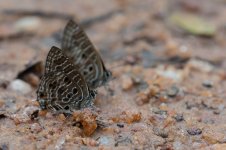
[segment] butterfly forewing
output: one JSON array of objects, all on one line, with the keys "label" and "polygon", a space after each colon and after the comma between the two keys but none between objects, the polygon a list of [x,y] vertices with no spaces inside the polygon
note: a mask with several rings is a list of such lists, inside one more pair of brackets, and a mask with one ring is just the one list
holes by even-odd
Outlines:
[{"label": "butterfly forewing", "polygon": [[62,45],[62,49],[68,57],[72,59],[73,63],[77,66],[79,66],[79,69],[81,73],[84,77],[88,84],[88,85],[91,89],[95,89],[100,86],[104,85],[109,79],[111,75],[111,72],[106,69],[103,62],[101,57],[81,27],[73,21],[71,19],[66,26],[64,30]]},{"label": "butterfly forewing", "polygon": [[79,109],[87,107],[93,104],[92,100],[95,96],[95,92],[90,90],[89,89],[87,84],[77,68],[76,68],[62,52],[61,50],[53,46],[47,56],[46,65],[46,71],[41,80],[37,93],[37,99],[42,109],[50,109],[54,111],[71,111],[75,109]]}]

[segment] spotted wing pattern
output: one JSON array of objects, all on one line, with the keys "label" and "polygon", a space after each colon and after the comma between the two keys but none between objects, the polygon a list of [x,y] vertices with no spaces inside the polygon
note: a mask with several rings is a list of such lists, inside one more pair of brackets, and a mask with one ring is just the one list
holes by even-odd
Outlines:
[{"label": "spotted wing pattern", "polygon": [[91,42],[86,34],[83,30],[78,24],[71,20],[70,20],[66,26],[64,30],[63,38],[62,43],[62,49],[69,58],[72,59],[73,63],[77,66],[79,66],[79,69],[81,73],[84,77],[88,85],[91,89],[95,89],[107,83],[111,77],[111,72],[107,70],[105,66],[101,57]]},{"label": "spotted wing pattern", "polygon": [[66,57],[60,49],[56,47],[52,47],[48,54],[46,62],[45,74],[43,76],[40,82],[39,87],[37,91],[37,101],[39,102],[42,109],[49,109],[55,111],[70,112],[74,110],[84,108],[92,105],[96,93],[92,90],[89,90],[89,87],[77,68],[69,61],[68,57]]}]

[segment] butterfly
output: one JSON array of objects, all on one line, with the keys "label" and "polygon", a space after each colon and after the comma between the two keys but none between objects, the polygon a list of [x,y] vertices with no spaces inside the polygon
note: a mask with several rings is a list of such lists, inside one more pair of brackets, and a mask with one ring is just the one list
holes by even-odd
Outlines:
[{"label": "butterfly", "polygon": [[71,111],[76,110],[91,106],[93,105],[93,100],[96,95],[96,91],[90,89],[86,81],[83,76],[80,72],[78,66],[72,63],[68,57],[64,54],[62,50],[54,46],[50,50],[47,56],[45,68],[45,72],[40,82],[39,87],[37,91],[37,101],[39,102],[41,109],[48,109],[56,112],[60,112],[60,111],[68,113],[73,112]]},{"label": "butterfly", "polygon": [[79,66],[79,70],[85,79],[90,89],[95,89],[106,84],[111,78],[112,77],[112,73],[108,70],[106,68],[100,55],[91,42],[86,34],[83,30],[77,23],[72,20],[70,20],[67,24],[64,30],[62,44],[62,49],[68,57],[72,60],[75,65]]}]

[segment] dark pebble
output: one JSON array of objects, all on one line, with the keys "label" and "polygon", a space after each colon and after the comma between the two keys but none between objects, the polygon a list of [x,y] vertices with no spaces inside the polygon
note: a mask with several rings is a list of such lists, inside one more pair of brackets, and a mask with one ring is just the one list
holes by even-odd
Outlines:
[{"label": "dark pebble", "polygon": [[81,128],[82,126],[81,122],[75,122],[71,125],[74,126]]},{"label": "dark pebble", "polygon": [[166,130],[157,128],[153,128],[155,129],[153,130],[156,135],[161,137],[164,138],[168,138],[168,132]]},{"label": "dark pebble", "polygon": [[208,81],[205,81],[201,84],[205,87],[208,88],[212,88],[213,87],[213,83],[212,82],[207,80]]},{"label": "dark pebble", "polygon": [[188,129],[187,132],[191,135],[200,135],[202,132],[202,130],[198,128],[190,128],[192,129]]},{"label": "dark pebble", "polygon": [[153,110],[153,113],[161,115],[167,115],[167,111],[158,109],[159,108],[157,108]]},{"label": "dark pebble", "polygon": [[0,80],[0,87],[4,88],[5,89],[6,89],[9,83],[9,81],[6,81]]},{"label": "dark pebble", "polygon": [[37,110],[32,113],[30,118],[32,119],[30,120],[33,120],[37,118],[39,113],[39,110]]},{"label": "dark pebble", "polygon": [[117,123],[117,126],[120,128],[124,128],[124,124],[122,123]]},{"label": "dark pebble", "polygon": [[184,119],[183,114],[176,114],[178,115],[174,116],[174,119],[178,122],[184,121]]},{"label": "dark pebble", "polygon": [[6,115],[0,112],[0,119],[8,117]]},{"label": "dark pebble", "polygon": [[167,90],[167,94],[169,97],[173,97],[177,96],[177,95],[179,91],[178,87],[174,86],[171,86],[173,87],[169,87],[171,88]]},{"label": "dark pebble", "polygon": [[0,150],[8,150],[9,149],[8,146],[9,145],[3,144],[0,146]]},{"label": "dark pebble", "polygon": [[123,136],[119,135],[115,140],[115,147],[120,146],[120,145],[123,146],[127,146],[131,144],[132,142],[132,141],[129,136]]}]

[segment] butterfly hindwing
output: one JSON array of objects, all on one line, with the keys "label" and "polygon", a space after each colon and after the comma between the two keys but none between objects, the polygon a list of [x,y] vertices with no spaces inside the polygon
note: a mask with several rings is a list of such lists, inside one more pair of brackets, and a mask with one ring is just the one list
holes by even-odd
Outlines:
[{"label": "butterfly hindwing", "polygon": [[37,93],[37,99],[42,109],[50,109],[54,111],[71,111],[71,110],[84,108],[92,105],[92,101],[95,96],[95,92],[90,90],[86,82],[82,76],[79,71],[69,60],[62,52],[61,50],[55,47],[52,47],[48,54],[46,62],[46,71],[41,80],[39,86]]},{"label": "butterfly hindwing", "polygon": [[64,70],[64,72],[66,71],[76,69],[74,70],[79,70],[78,66],[74,65],[70,60],[62,51],[62,50],[54,46],[50,49],[50,50],[47,56],[46,60],[45,69],[45,73],[54,72],[56,72],[58,70]]},{"label": "butterfly hindwing", "polygon": [[109,79],[111,76],[111,72],[107,70],[105,66],[101,57],[91,42],[86,34],[80,26],[73,21],[71,19],[66,26],[64,30],[63,38],[62,43],[62,49],[68,57],[72,59],[74,64],[79,67],[79,69],[81,73],[84,77],[88,84],[91,89],[95,89],[100,86],[104,85]]}]

